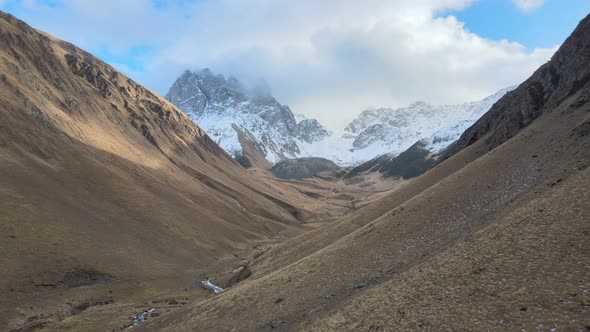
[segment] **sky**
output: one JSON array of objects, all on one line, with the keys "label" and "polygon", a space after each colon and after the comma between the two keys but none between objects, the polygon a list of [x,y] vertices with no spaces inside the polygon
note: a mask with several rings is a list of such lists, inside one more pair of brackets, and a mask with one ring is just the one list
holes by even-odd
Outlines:
[{"label": "sky", "polygon": [[235,76],[247,83],[265,81],[279,102],[289,105],[295,113],[318,119],[324,125],[337,132],[364,109],[384,107],[402,107],[418,100],[436,104],[453,104],[482,99],[500,89],[522,82],[549,59],[582,18],[590,12],[590,1],[584,0],[218,0],[0,0],[0,9],[14,15],[35,27],[74,44],[94,54],[142,84],[163,95],[185,69],[195,70],[207,67],[218,73]]}]

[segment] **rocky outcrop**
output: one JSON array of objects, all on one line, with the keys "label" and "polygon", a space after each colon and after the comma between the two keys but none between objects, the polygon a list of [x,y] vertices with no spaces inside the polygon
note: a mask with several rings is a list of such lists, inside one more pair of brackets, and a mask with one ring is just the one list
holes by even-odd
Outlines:
[{"label": "rocky outcrop", "polygon": [[411,178],[422,174],[431,168],[436,164],[436,159],[421,141],[419,141],[402,153],[396,156],[388,155],[382,155],[375,158],[354,168],[348,172],[345,178],[350,178],[365,172],[379,172],[387,177],[406,178]]},{"label": "rocky outcrop", "polygon": [[271,170],[274,176],[284,179],[303,179],[312,177],[321,172],[328,171],[332,171],[340,169],[335,163],[329,160],[321,158],[301,158],[299,159],[284,160],[273,166]]},{"label": "rocky outcrop", "polygon": [[297,124],[297,134],[300,139],[310,144],[323,139],[331,135],[330,131],[324,128],[317,120],[313,119],[304,119]]}]

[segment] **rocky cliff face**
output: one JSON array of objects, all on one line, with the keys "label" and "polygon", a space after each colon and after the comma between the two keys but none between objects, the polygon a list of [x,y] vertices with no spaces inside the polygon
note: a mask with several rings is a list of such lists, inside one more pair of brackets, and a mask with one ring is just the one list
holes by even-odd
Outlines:
[{"label": "rocky cliff face", "polygon": [[331,133],[324,128],[317,120],[313,119],[302,119],[297,125],[297,133],[299,138],[304,141],[310,144],[315,142],[320,141],[331,135]]},{"label": "rocky cliff face", "polygon": [[310,178],[321,172],[338,170],[340,168],[333,162],[323,158],[301,158],[299,159],[284,160],[273,166],[271,170],[274,176],[283,179],[299,179]]},{"label": "rocky cliff face", "polygon": [[303,154],[300,145],[304,142],[310,144],[326,137],[331,134],[314,119],[304,119],[298,123],[289,107],[281,104],[264,89],[247,90],[235,77],[226,78],[222,75],[216,75],[208,69],[195,72],[186,71],[178,78],[165,97],[186,113],[198,124],[219,144],[245,166],[257,165],[267,167],[287,158],[297,158]]},{"label": "rocky cliff face", "polygon": [[333,160],[343,165],[359,166],[364,170],[370,165],[375,166],[383,161],[394,158],[413,146],[420,140],[420,146],[424,146],[428,153],[441,150],[457,140],[462,133],[467,128],[483,115],[498,100],[515,87],[510,87],[499,91],[492,95],[481,100],[457,105],[433,105],[423,102],[416,102],[404,108],[393,109],[389,108],[382,108],[374,110],[365,110],[345,128],[344,134],[339,138],[332,137],[314,144],[310,147],[306,147],[306,151],[314,151],[315,155]]},{"label": "rocky cliff face", "polygon": [[436,131],[432,134],[424,138],[420,139],[401,153],[392,152],[380,155],[354,168],[347,176],[350,177],[366,171],[378,171],[382,173],[386,176],[408,178],[420,175],[435,165],[441,152],[458,140],[462,133],[479,119],[501,98],[517,87],[510,87],[502,90],[480,101],[464,104],[457,107],[463,115],[463,118],[451,124]]},{"label": "rocky cliff face", "polygon": [[590,16],[585,18],[548,63],[539,68],[532,76],[515,90],[501,100],[477,122],[463,133],[458,141],[445,153],[445,157],[449,157],[464,148],[481,139],[485,139],[486,147],[490,150],[505,142],[544,113],[552,110],[565,99],[583,89],[585,91],[574,104],[574,107],[581,107],[590,100],[590,31]]},{"label": "rocky cliff face", "polygon": [[[352,176],[369,171],[379,171],[386,176],[399,177],[412,177],[422,174],[437,164],[476,142],[484,139],[483,149],[480,154],[490,151],[510,139],[546,112],[550,112],[570,97],[579,93],[575,102],[570,106],[571,110],[580,108],[590,102],[590,16],[580,22],[577,28],[547,64],[543,65],[526,81],[518,87],[503,90],[483,101],[483,105],[491,106],[488,112],[480,112],[476,110],[470,118],[438,131],[428,138],[422,139],[400,154],[388,154],[380,156],[353,169],[348,176]],[[577,129],[579,135],[588,134],[590,123],[586,122]]]}]

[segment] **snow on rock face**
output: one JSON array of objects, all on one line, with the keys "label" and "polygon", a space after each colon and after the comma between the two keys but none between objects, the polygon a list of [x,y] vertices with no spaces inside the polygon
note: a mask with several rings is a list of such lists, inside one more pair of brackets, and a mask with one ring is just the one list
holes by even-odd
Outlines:
[{"label": "snow on rock face", "polygon": [[332,133],[324,128],[317,120],[313,119],[301,119],[297,125],[297,129],[298,137],[305,142],[311,144],[317,141],[320,141],[332,135]]},{"label": "snow on rock face", "polygon": [[438,130],[428,137],[418,140],[407,149],[401,152],[389,153],[382,154],[352,169],[347,175],[350,177],[355,176],[364,172],[379,172],[388,177],[409,178],[417,176],[427,171],[436,165],[442,152],[459,139],[463,133],[487,112],[491,109],[493,105],[507,93],[516,88],[514,86],[506,89],[501,90],[495,94],[486,98],[481,101],[460,105],[464,118],[448,126]]},{"label": "snow on rock face", "polygon": [[[464,125],[471,123],[480,117],[501,97],[508,91],[503,90],[480,101],[456,105],[435,106],[422,102],[416,102],[405,108],[393,109],[382,108],[382,109],[364,111],[361,115],[346,127],[344,137],[354,138],[353,147],[355,151],[365,149],[375,145],[388,146],[389,150],[381,151],[393,154],[401,153],[419,140],[429,137],[435,133],[440,131],[440,135],[449,134],[458,130],[462,133]],[[445,128],[447,132],[441,131]],[[435,140],[443,138],[439,137]]]},{"label": "snow on rock face", "polygon": [[302,153],[300,145],[305,142],[312,143],[326,137],[331,134],[314,119],[303,119],[298,123],[289,107],[279,104],[265,89],[256,89],[255,93],[248,92],[238,80],[232,77],[227,79],[221,75],[214,75],[208,68],[197,72],[186,71],[177,79],[165,97],[187,114],[223,148],[234,157],[243,156],[244,148],[238,138],[240,132],[256,146],[262,150],[267,161],[274,164],[284,159],[301,157]]},{"label": "snow on rock face", "polygon": [[435,132],[429,137],[420,140],[421,145],[427,150],[433,153],[437,153],[443,150],[459,139],[461,135],[487,112],[501,98],[510,91],[514,90],[518,86],[514,86],[500,90],[495,94],[480,101],[466,104],[468,106],[465,110],[465,114],[469,114],[469,118],[462,119],[450,125]]},{"label": "snow on rock face", "polygon": [[[236,78],[213,74],[208,68],[197,72],[185,71],[172,86],[166,98],[187,114],[223,148],[234,157],[243,157],[248,146],[254,146],[261,150],[266,160],[272,165],[282,160],[306,157],[319,157],[331,160],[342,166],[354,166],[384,154],[396,156],[419,141],[430,150],[435,152],[443,149],[459,138],[462,133],[486,112],[490,109],[493,104],[514,87],[504,89],[480,101],[454,105],[435,106],[420,101],[399,109],[383,108],[364,111],[345,128],[343,136],[337,137],[323,127],[317,120],[294,115],[290,108],[279,103],[267,89],[259,88],[253,93],[248,91]],[[246,138],[251,144],[243,145],[239,137]]]},{"label": "snow on rock face", "polygon": [[387,155],[394,157],[406,150],[419,141],[430,150],[434,152],[440,151],[459,138],[461,134],[491,108],[495,102],[516,87],[511,87],[502,90],[480,101],[466,103],[458,105],[449,105],[437,106],[428,104],[424,102],[416,102],[404,108],[394,109],[384,108],[364,111],[346,127],[341,138],[330,137],[310,146],[302,146],[307,153],[332,160],[341,165],[352,166],[360,164],[381,155]]}]

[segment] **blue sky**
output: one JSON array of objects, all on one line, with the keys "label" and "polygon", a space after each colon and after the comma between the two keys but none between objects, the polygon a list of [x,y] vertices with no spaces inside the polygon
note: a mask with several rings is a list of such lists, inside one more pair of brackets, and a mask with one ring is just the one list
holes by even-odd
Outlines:
[{"label": "blue sky", "polygon": [[590,0],[253,0],[0,0],[0,8],[57,37],[71,42],[108,62],[129,76],[163,95],[183,70],[209,67],[216,72],[235,75],[246,82],[266,81],[279,101],[290,105],[294,112],[317,118],[331,129],[338,130],[364,109],[378,107],[401,107],[417,100],[440,104],[458,103],[480,99],[502,88],[522,82],[540,65],[547,61],[580,20],[590,12]]},{"label": "blue sky", "polygon": [[579,21],[590,12],[590,1],[580,0],[545,0],[541,6],[530,11],[515,10],[515,3],[510,0],[480,0],[464,10],[454,13],[466,26],[469,30],[483,37],[493,39],[507,39],[516,41],[531,49],[538,47],[550,47],[556,44],[560,44],[573,30]]}]

